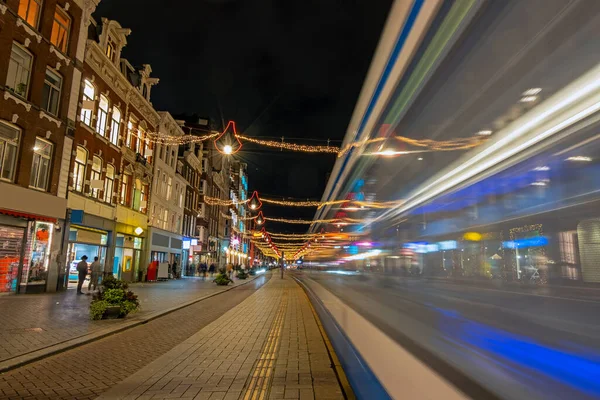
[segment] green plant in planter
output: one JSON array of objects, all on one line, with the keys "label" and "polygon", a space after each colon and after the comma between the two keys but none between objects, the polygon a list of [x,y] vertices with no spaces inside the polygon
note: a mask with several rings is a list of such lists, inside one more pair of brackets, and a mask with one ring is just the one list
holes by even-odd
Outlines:
[{"label": "green plant in planter", "polygon": [[214,280],[215,283],[220,286],[225,286],[232,282],[227,275],[228,274],[223,273],[219,273],[215,279]]},{"label": "green plant in planter", "polygon": [[105,312],[109,305],[107,301],[101,300],[95,300],[91,302],[90,307],[90,318],[93,320],[99,320],[103,318]]},{"label": "green plant in planter", "polygon": [[242,269],[237,274],[237,278],[240,279],[247,279],[248,277],[248,273],[246,273],[246,271]]},{"label": "green plant in planter", "polygon": [[94,299],[90,305],[90,318],[94,320],[112,317],[123,317],[132,312],[136,311],[139,307],[139,302],[137,296],[131,291],[127,290],[128,286],[125,282],[118,280],[113,277],[107,277],[103,282],[100,290],[94,297]]}]

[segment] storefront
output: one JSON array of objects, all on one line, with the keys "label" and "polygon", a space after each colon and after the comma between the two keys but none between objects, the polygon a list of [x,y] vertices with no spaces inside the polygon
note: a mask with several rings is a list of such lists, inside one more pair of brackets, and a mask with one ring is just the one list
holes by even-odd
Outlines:
[{"label": "storefront", "polygon": [[185,265],[182,265],[182,251],[183,243],[182,236],[174,233],[158,229],[159,228],[149,227],[149,236],[151,240],[149,248],[150,253],[148,258],[149,262],[167,263],[171,265],[176,263],[182,275],[186,275]]},{"label": "storefront", "polygon": [[115,245],[115,252],[113,264],[113,272],[114,276],[128,282],[132,282],[139,281],[149,262],[146,252],[147,228],[147,215],[122,206],[118,205],[117,210],[116,236]]},{"label": "storefront", "polygon": [[79,225],[71,225],[69,229],[68,245],[67,250],[67,257],[69,269],[68,274],[68,282],[75,284],[78,280],[77,264],[81,261],[83,256],[87,256],[88,267],[93,262],[95,257],[98,257],[100,263],[106,267],[109,254],[109,232]]},{"label": "storefront", "polygon": [[28,189],[15,185],[0,182],[0,193],[2,193],[2,207],[0,211],[0,293],[37,293],[47,291],[52,292],[56,291],[59,266],[61,262],[62,237],[60,233],[64,226],[64,220],[66,212],[66,200],[49,194]]}]

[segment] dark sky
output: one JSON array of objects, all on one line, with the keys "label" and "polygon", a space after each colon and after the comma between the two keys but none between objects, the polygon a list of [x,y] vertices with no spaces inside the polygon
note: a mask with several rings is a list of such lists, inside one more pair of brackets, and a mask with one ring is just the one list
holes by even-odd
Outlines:
[{"label": "dark sky", "polygon": [[[133,65],[150,64],[160,83],[152,89],[152,102],[157,110],[167,110],[174,114],[193,113],[208,116],[217,121],[235,120],[239,131],[249,136],[287,138],[298,143],[325,144],[311,139],[331,140],[336,145],[343,138],[392,0],[102,0],[94,16],[98,20],[102,17],[118,20],[122,26],[133,30],[123,54]],[[336,157],[329,155],[312,155],[266,150],[252,146],[244,146],[238,157],[248,163],[250,189],[261,193],[286,197],[320,199]],[[315,209],[284,208],[278,207],[265,209],[265,215],[312,219]],[[272,224],[266,228],[275,231],[303,231],[307,226],[281,226]]]}]

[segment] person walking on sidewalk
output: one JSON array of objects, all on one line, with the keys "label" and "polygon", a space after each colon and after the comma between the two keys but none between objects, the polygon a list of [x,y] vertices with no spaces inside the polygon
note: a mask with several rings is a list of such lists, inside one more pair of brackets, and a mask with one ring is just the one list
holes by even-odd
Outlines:
[{"label": "person walking on sidewalk", "polygon": [[91,278],[88,287],[88,291],[89,291],[93,288],[94,291],[98,290],[97,289],[99,279],[103,271],[103,268],[99,261],[99,257],[94,257],[94,261],[91,265],[90,270],[91,268]]},{"label": "person walking on sidewalk", "polygon": [[81,290],[88,272],[88,266],[87,261],[88,257],[84,254],[81,258],[81,260],[77,265],[78,277],[77,294],[84,294]]}]

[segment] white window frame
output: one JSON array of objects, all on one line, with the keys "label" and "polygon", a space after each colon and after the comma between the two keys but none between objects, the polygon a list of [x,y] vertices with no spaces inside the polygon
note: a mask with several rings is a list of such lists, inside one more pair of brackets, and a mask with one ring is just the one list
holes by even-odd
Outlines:
[{"label": "white window frame", "polygon": [[[63,53],[67,54],[69,47],[69,43],[71,31],[72,23],[72,19],[68,12],[61,7],[57,5],[55,11],[55,13],[53,17],[53,21],[51,33],[50,40],[53,46]],[[64,44],[64,49],[60,42],[54,42],[55,28],[66,31],[66,36]],[[56,14],[62,14],[68,21],[68,26],[62,25],[56,18]]]},{"label": "white window frame", "polygon": [[[50,178],[52,165],[53,147],[53,143],[50,142],[39,137],[36,137],[35,145],[33,149],[33,156],[30,174],[30,180],[29,187],[41,191],[47,191],[48,185]],[[42,172],[42,161],[46,161],[46,169],[45,178]],[[48,153],[42,152],[42,148],[39,146],[49,146],[50,151]],[[36,160],[37,162],[37,168],[36,165]]]},{"label": "white window frame", "polygon": [[[16,95],[25,99],[27,98],[31,79],[31,72],[33,64],[33,55],[17,42],[13,41],[9,63],[8,72],[6,82],[6,87],[10,89]],[[24,90],[19,90],[18,86],[24,85]],[[20,58],[29,63],[21,63]],[[25,80],[21,79],[26,76]]]},{"label": "white window frame", "polygon": [[[17,140],[7,138],[0,134],[0,180],[10,182],[14,182],[16,171],[22,130],[19,128],[7,122],[0,120],[2,126],[14,131]],[[5,165],[7,161],[7,151],[10,147],[13,160],[10,172],[10,176],[5,177]]]},{"label": "white window frame", "polygon": [[[102,167],[103,163],[101,158],[95,154],[92,158],[92,165],[91,169],[90,182],[94,181],[101,180],[102,174]],[[90,193],[92,197],[98,199],[99,197],[100,189],[91,189]]]},{"label": "white window frame", "polygon": [[[97,115],[96,132],[102,136],[102,137],[106,137],[107,133],[108,121],[108,114],[110,107],[109,99],[104,95],[101,94],[99,97],[99,102]],[[104,108],[102,107],[104,102]]]},{"label": "white window frame", "polygon": [[[118,146],[118,143],[121,123],[122,119],[122,115],[120,109],[116,107],[113,107],[112,112],[111,121],[110,142],[116,146]],[[118,118],[114,117],[118,114]]]},{"label": "white window frame", "polygon": [[78,192],[84,192],[86,172],[87,162],[89,156],[89,152],[85,148],[81,146],[76,146],[76,154],[80,149],[85,155],[85,160],[81,161],[77,160],[77,154],[74,159],[73,174],[73,189]]},{"label": "white window frame", "polygon": [[[58,72],[51,68],[47,66],[46,73],[44,83],[44,91],[48,87],[48,91],[49,95],[45,103],[41,105],[43,109],[51,115],[58,116],[60,108],[61,94],[63,81],[63,77]],[[52,98],[52,93],[57,93],[57,99],[56,110],[51,110],[50,106]],[[51,75],[55,75],[59,82],[58,86],[47,79],[49,74]],[[44,92],[42,95],[42,102],[44,102]]]},{"label": "white window frame", "polygon": [[[39,23],[42,9],[43,5],[43,0],[25,0],[27,3],[27,8],[24,18],[22,15],[18,14],[21,19],[29,25],[36,29],[37,30],[39,26]],[[38,9],[36,17],[35,25],[30,24],[28,20],[29,14],[31,10],[30,9],[31,3],[36,3],[38,7]],[[23,0],[20,0],[19,5],[19,10],[20,12],[21,4]]]},{"label": "white window frame", "polygon": [[[88,79],[84,79],[83,88],[82,103],[84,107],[88,101],[88,106],[91,102],[91,109],[86,109],[82,107],[81,112],[80,118],[81,122],[90,127],[92,126],[95,104],[95,100],[96,88],[92,82]],[[91,93],[87,91],[88,88],[91,89]]]},{"label": "white window frame", "polygon": [[[106,167],[105,179],[104,190],[104,201],[107,203],[112,204],[113,202],[114,187],[115,177],[115,167],[109,163]],[[108,172],[112,170],[112,174]]]}]

